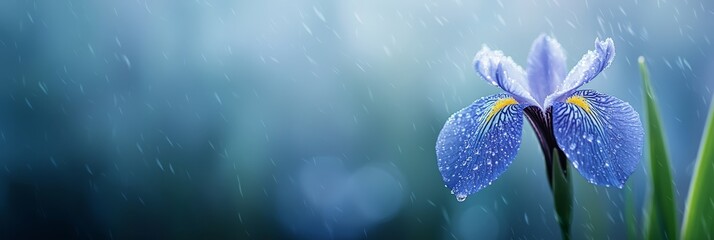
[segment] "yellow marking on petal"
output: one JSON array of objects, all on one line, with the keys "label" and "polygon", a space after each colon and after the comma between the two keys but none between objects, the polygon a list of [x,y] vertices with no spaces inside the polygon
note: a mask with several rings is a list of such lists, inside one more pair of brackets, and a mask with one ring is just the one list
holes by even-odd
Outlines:
[{"label": "yellow marking on petal", "polygon": [[505,98],[497,100],[493,106],[490,112],[488,113],[486,121],[490,121],[493,116],[501,110],[506,107],[510,105],[518,104],[518,103],[514,98],[510,97],[511,98]]},{"label": "yellow marking on petal", "polygon": [[575,105],[583,109],[588,113],[591,113],[591,110],[590,105],[584,97],[575,95],[570,97],[566,100],[566,103],[570,103]]}]

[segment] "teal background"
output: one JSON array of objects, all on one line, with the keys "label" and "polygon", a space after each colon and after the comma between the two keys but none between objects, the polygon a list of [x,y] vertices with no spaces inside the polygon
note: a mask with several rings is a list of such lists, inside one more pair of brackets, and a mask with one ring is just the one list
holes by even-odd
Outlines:
[{"label": "teal background", "polygon": [[[629,102],[643,116],[641,81],[636,62],[640,54],[647,58],[669,145],[680,221],[714,81],[714,4],[710,1],[357,1],[202,1],[34,1],[0,0],[0,222],[2,238],[123,238],[360,239],[551,239],[559,236],[542,156],[530,126],[525,127],[522,146],[510,169],[490,186],[459,204],[444,186],[437,169],[434,148],[436,136],[449,115],[481,97],[501,91],[479,78],[470,63],[483,44],[502,50],[524,66],[531,43],[541,32],[554,36],[565,48],[571,68],[598,38],[612,37],[618,50],[612,66],[582,89],[595,89]],[[575,173],[574,239],[625,238],[625,190],[592,186]],[[642,207],[649,190],[646,184],[647,166],[644,161],[628,182],[634,198],[638,220],[642,220]]]}]

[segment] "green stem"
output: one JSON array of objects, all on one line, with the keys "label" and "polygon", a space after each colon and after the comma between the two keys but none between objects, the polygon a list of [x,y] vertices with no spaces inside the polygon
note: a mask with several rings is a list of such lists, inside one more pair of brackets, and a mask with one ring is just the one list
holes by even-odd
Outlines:
[{"label": "green stem", "polygon": [[553,195],[557,219],[561,230],[562,238],[565,239],[570,239],[570,230],[572,218],[572,207],[573,209],[572,200],[573,199],[572,184],[568,172],[568,164],[561,164],[559,158],[558,149],[553,149],[552,155],[553,159],[552,170],[552,184],[551,188]]}]

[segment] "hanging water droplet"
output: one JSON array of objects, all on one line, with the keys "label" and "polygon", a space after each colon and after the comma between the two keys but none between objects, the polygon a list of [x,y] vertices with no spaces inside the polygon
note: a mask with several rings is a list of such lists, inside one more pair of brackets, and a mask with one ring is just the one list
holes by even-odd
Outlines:
[{"label": "hanging water droplet", "polygon": [[459,194],[458,195],[457,193],[456,198],[458,202],[462,202],[465,201],[467,196],[461,193]]}]

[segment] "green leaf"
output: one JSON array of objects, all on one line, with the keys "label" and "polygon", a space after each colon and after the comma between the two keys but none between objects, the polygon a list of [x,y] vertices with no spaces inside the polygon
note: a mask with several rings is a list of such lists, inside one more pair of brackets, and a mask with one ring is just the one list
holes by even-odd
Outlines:
[{"label": "green leaf", "polygon": [[665,239],[662,230],[661,223],[659,218],[657,209],[655,207],[655,202],[650,199],[645,207],[647,210],[648,208],[644,229],[644,239],[653,240],[661,240]]},{"label": "green leaf", "polygon": [[714,184],[714,98],[710,104],[709,115],[702,138],[696,165],[689,193],[683,222],[681,239],[712,239],[713,228],[714,224],[714,187],[710,184]]},{"label": "green leaf", "polygon": [[650,239],[656,239],[661,238],[668,239],[672,239],[676,238],[676,211],[674,195],[674,187],[669,160],[667,154],[663,131],[650,82],[648,71],[645,62],[644,57],[640,56],[638,60],[644,86],[645,94],[645,103],[647,111],[647,141],[649,146],[650,174],[652,186],[651,206],[649,216],[647,230],[645,234],[645,238]]},{"label": "green leaf", "polygon": [[563,239],[570,239],[570,229],[572,218],[572,194],[572,182],[570,179],[568,174],[563,170],[567,171],[568,164],[566,164],[561,169],[559,157],[558,149],[554,149],[552,153],[553,157],[552,172],[553,172],[552,179],[552,189],[557,217]]}]

